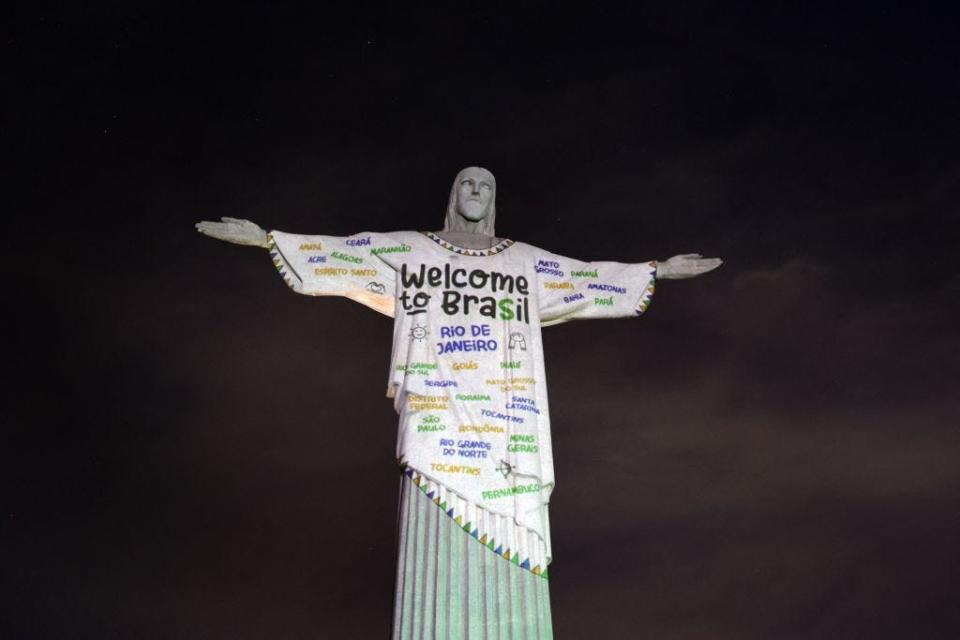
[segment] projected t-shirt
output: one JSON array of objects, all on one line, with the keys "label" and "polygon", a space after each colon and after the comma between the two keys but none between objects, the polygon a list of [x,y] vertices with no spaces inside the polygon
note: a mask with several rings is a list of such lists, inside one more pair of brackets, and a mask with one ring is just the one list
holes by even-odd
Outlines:
[{"label": "projected t-shirt", "polygon": [[395,319],[387,396],[393,398],[400,417],[397,454],[400,463],[430,482],[491,513],[507,517],[536,533],[543,540],[549,562],[549,529],[545,508],[554,485],[549,413],[540,327],[576,319],[625,317],[644,313],[654,291],[656,263],[582,262],[508,239],[486,250],[465,249],[451,244],[434,234],[417,232],[361,233],[347,237],[271,232],[271,256],[288,285],[301,294],[347,296]]}]

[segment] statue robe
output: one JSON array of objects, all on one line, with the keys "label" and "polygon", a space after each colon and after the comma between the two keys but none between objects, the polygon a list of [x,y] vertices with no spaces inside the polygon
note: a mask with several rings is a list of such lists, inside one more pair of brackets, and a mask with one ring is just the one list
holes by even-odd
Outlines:
[{"label": "statue robe", "polygon": [[386,391],[400,416],[396,455],[408,480],[476,544],[542,579],[552,558],[549,530],[548,502],[555,483],[544,363],[540,327],[576,319],[625,317],[643,314],[650,302],[655,283],[656,263],[582,262],[508,239],[487,250],[460,248],[429,232],[361,233],[347,237],[290,234],[275,231],[270,234],[272,260],[289,286],[301,294],[346,296],[394,318],[393,349]]}]

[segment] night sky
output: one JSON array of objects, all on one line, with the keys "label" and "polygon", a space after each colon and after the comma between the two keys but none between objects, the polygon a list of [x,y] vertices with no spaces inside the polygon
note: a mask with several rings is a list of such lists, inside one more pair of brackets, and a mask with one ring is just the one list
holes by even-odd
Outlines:
[{"label": "night sky", "polygon": [[331,234],[441,227],[452,177],[465,165],[487,166],[498,178],[497,234],[585,260],[636,262],[695,251],[726,260],[720,270],[694,280],[663,281],[642,319],[569,323],[544,330],[557,477],[551,513],[555,559],[549,573],[557,638],[759,639],[960,637],[960,268],[956,259],[960,185],[960,37],[956,17],[911,3],[731,4],[663,2],[619,13],[596,4],[434,3],[434,7],[265,3],[98,2],[9,11],[4,22],[4,146],[8,160],[5,212],[9,387],[0,445],[4,460],[0,544],[0,638],[384,638],[391,625],[399,473],[395,464],[396,417],[385,393],[392,321],[348,299],[295,296],[279,278],[264,250],[221,243],[196,233],[193,223],[226,215],[293,232]]}]

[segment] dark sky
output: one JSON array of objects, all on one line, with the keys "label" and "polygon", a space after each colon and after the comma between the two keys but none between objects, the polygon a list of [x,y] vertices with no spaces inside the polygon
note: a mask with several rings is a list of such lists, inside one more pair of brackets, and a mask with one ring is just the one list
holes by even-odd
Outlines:
[{"label": "dark sky", "polygon": [[662,282],[643,319],[563,324],[545,331],[558,483],[552,503],[554,623],[558,638],[759,639],[960,637],[960,375],[958,225],[960,190],[960,40],[956,17],[914,3],[734,4],[663,2],[618,13],[597,4],[433,3],[434,7],[265,3],[101,2],[7,12],[4,28],[4,146],[10,160],[5,216],[11,389],[0,442],[5,493],[0,523],[0,638],[383,638],[390,632],[398,476],[394,463],[396,416],[385,398],[391,321],[351,301],[292,295],[261,250],[215,242],[194,232],[193,222],[227,215],[294,232],[332,234],[440,227],[451,179],[464,165],[486,165],[498,178],[498,233],[580,259],[639,261],[695,251],[725,259],[722,269],[696,280]]}]

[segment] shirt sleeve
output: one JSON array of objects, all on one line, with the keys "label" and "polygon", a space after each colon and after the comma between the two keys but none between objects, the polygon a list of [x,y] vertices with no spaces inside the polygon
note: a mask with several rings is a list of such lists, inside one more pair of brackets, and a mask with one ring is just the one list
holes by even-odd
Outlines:
[{"label": "shirt sleeve", "polygon": [[650,304],[655,287],[657,263],[653,261],[631,264],[615,262],[586,262],[542,251],[535,253],[537,280],[537,292],[541,326],[548,326],[572,320],[631,317],[643,314]]},{"label": "shirt sleeve", "polygon": [[352,299],[390,317],[394,317],[396,272],[388,263],[378,257],[381,253],[404,248],[402,242],[388,234],[366,232],[344,237],[320,235],[304,235],[273,231],[269,235],[269,251],[274,264],[286,283],[297,293],[319,296],[337,295]]}]

